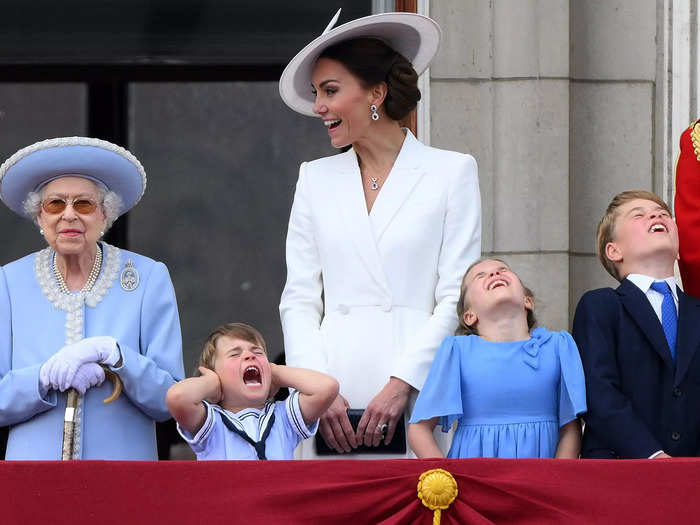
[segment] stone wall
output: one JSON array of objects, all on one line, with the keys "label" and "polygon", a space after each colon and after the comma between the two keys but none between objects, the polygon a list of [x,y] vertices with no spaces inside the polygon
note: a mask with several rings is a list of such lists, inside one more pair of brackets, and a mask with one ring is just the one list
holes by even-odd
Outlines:
[{"label": "stone wall", "polygon": [[428,14],[442,24],[444,38],[438,58],[431,69],[431,145],[471,153],[478,160],[483,210],[483,254],[505,258],[536,294],[536,311],[541,324],[553,329],[568,329],[579,297],[587,289],[616,284],[604,271],[595,257],[595,228],[612,195],[627,188],[655,189],[662,174],[654,174],[655,87],[657,80],[657,4],[652,0],[433,0]]}]

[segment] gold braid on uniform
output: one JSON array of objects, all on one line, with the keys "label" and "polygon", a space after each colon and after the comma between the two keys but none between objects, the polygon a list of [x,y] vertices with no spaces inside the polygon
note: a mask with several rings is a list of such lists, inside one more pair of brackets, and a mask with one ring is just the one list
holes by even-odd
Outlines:
[{"label": "gold braid on uniform", "polygon": [[694,153],[698,161],[700,162],[700,119],[697,120],[690,124],[691,133],[690,134],[694,150]]}]

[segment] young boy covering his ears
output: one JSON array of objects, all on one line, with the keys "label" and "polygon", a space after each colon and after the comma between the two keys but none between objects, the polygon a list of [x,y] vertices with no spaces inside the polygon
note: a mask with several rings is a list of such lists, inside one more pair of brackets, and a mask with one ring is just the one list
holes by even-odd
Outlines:
[{"label": "young boy covering his ears", "polygon": [[[315,371],[272,364],[268,361],[265,342],[261,334],[253,327],[242,323],[229,323],[214,330],[207,339],[201,356],[199,369],[201,376],[188,378],[173,385],[167,392],[166,401],[168,408],[177,422],[179,432],[201,460],[234,459],[293,459],[293,452],[300,441],[313,436],[317,429],[319,416],[327,409],[338,394],[338,382],[331,377]],[[290,387],[291,393],[285,401],[274,402],[269,399],[281,387]]]}]

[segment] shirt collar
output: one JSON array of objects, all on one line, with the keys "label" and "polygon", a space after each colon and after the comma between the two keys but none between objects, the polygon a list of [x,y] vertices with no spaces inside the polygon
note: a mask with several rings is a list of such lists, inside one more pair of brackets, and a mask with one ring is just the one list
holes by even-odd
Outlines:
[{"label": "shirt collar", "polygon": [[[640,274],[629,274],[626,278],[635,285],[646,295],[649,290],[652,283],[659,280],[652,277]],[[677,290],[677,284],[673,275],[662,280],[666,282],[669,286],[676,302],[678,301]]]},{"label": "shirt collar", "polygon": [[237,412],[233,412],[223,408],[216,404],[211,404],[212,407],[230,420],[240,424],[240,422],[248,416],[252,415],[259,419],[267,417],[271,411],[274,411],[275,407],[274,401],[267,401],[263,409],[262,410],[251,407],[243,409]]}]

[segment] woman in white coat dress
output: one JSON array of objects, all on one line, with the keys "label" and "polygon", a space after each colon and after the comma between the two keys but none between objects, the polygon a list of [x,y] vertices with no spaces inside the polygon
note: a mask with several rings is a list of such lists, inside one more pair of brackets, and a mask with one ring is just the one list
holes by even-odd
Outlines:
[{"label": "woman in white coat dress", "polygon": [[[289,225],[286,250],[287,278],[280,305],[287,364],[326,372],[340,381],[340,394],[320,422],[319,431],[327,445],[338,452],[350,452],[359,445],[376,446],[390,443],[402,414],[410,408],[412,395],[421,388],[440,341],[455,330],[460,279],[468,265],[480,256],[481,220],[476,161],[471,156],[424,146],[398,122],[414,108],[420,96],[416,80],[437,51],[441,31],[433,20],[416,14],[389,13],[356,20],[327,31],[302,50],[287,66],[279,83],[283,101],[300,113],[321,117],[334,147],[352,146],[347,152],[301,164]],[[366,409],[354,432],[345,408]],[[316,458],[314,442],[302,443],[301,458]]]}]

